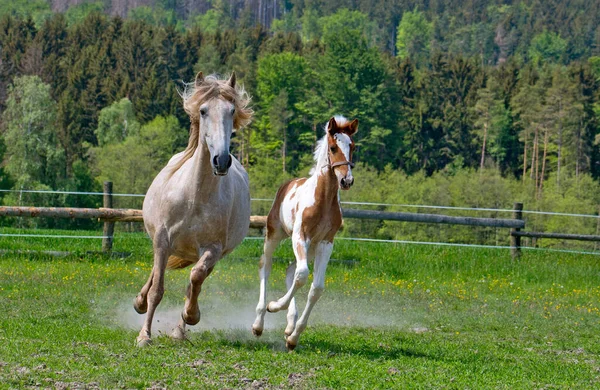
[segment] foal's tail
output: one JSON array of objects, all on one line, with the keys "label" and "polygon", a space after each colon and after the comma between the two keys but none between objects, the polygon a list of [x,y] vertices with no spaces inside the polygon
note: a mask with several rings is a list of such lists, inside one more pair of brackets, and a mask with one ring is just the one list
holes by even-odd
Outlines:
[{"label": "foal's tail", "polygon": [[195,262],[191,261],[175,256],[170,256],[168,260],[166,268],[169,269],[179,269],[184,268],[194,263]]}]

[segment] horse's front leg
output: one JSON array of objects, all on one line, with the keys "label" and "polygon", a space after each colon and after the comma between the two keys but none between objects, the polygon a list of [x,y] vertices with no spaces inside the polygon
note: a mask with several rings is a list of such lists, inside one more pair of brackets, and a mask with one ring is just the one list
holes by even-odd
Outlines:
[{"label": "horse's front leg", "polygon": [[154,263],[151,275],[137,298],[134,306],[138,312],[142,312],[147,311],[145,322],[137,338],[137,345],[141,347],[148,345],[151,341],[151,327],[154,313],[164,294],[164,274],[168,258],[170,254],[169,249],[167,230],[156,232],[153,242],[154,258]]},{"label": "horse's front leg", "polygon": [[216,245],[211,247],[202,249],[199,261],[196,264],[191,270],[190,281],[187,289],[185,305],[178,326],[173,330],[172,337],[178,339],[185,339],[185,325],[196,325],[200,320],[200,312],[198,304],[198,297],[203,283],[213,270],[216,263],[222,256],[222,249],[220,245]]},{"label": "horse's front leg", "polygon": [[307,261],[308,250],[310,246],[310,240],[304,238],[298,233],[294,233],[292,236],[292,240],[293,248],[296,259],[296,268],[294,273],[293,282],[285,295],[276,301],[272,301],[268,304],[267,309],[270,312],[277,312],[283,309],[287,309],[296,291],[307,283],[309,272]]},{"label": "horse's front leg", "polygon": [[333,248],[333,242],[321,241],[316,248],[314,270],[313,281],[309,293],[307,302],[304,310],[297,322],[293,332],[286,339],[286,346],[289,350],[293,350],[297,345],[300,335],[305,329],[307,325],[308,319],[313,308],[321,296],[324,290],[325,274],[326,270]]},{"label": "horse's front leg", "polygon": [[272,267],[272,254],[280,242],[280,238],[275,234],[271,236],[267,234],[264,245],[264,253],[260,260],[259,267],[260,286],[259,299],[256,309],[256,318],[252,326],[252,331],[254,335],[258,337],[262,335],[264,328],[264,318],[266,311],[266,291],[268,280]]}]

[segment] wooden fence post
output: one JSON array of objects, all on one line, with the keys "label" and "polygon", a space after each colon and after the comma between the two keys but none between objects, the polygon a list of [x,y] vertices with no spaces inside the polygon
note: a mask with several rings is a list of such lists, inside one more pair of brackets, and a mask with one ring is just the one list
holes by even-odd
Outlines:
[{"label": "wooden fence post", "polygon": [[[520,257],[521,253],[521,237],[511,234],[514,232],[520,231],[520,228],[511,228],[511,233],[510,239],[511,243],[511,254],[513,259]],[[513,209],[513,219],[522,220],[523,203],[515,202]]]},{"label": "wooden fence post", "polygon": [[[115,222],[105,221],[103,229],[102,250],[104,253],[108,253],[112,251],[112,245],[113,241],[114,229]],[[113,183],[108,181],[103,184],[104,191],[103,200],[103,207],[111,209],[113,208]]]}]

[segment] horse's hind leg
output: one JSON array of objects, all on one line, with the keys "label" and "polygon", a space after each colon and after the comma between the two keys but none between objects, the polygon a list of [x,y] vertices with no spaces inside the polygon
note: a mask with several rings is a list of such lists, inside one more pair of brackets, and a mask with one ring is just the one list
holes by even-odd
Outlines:
[{"label": "horse's hind leg", "polygon": [[[164,274],[169,254],[169,246],[166,231],[156,233],[153,243],[154,255],[154,264],[151,276],[149,280],[141,291],[140,295],[144,295],[144,288],[149,288],[146,292],[147,310],[146,319],[137,339],[137,346],[144,346],[150,343],[151,339],[151,327],[154,313],[164,294]],[[140,309],[145,308],[141,304]]]},{"label": "horse's hind leg", "polygon": [[295,269],[292,283],[286,294],[278,300],[269,302],[266,309],[270,312],[276,312],[288,308],[297,290],[307,283],[309,272],[307,261],[308,259],[308,252],[310,245],[310,241],[300,238],[299,235],[293,234],[292,241],[294,252],[296,259],[296,269]]},{"label": "horse's hind leg", "polygon": [[314,306],[321,296],[324,290],[325,276],[326,269],[333,249],[333,243],[324,241],[318,244],[316,251],[313,281],[309,293],[307,302],[304,310],[297,322],[294,330],[286,339],[286,346],[289,350],[293,350],[297,345],[300,335],[305,329],[311,312]]},{"label": "horse's hind leg", "polygon": [[264,252],[259,264],[260,290],[259,301],[256,308],[256,318],[252,326],[252,331],[255,336],[261,336],[264,329],[264,318],[266,311],[266,289],[267,283],[272,267],[272,255],[281,240],[278,235],[272,234],[271,236],[267,235],[264,245]]},{"label": "horse's hind leg", "polygon": [[216,263],[222,256],[222,250],[220,245],[205,249],[201,253],[200,259],[192,269],[190,277],[190,283],[187,288],[186,301],[178,326],[172,331],[172,337],[176,339],[185,339],[185,329],[186,325],[196,325],[200,320],[200,312],[198,304],[198,297],[203,283],[213,270]]}]

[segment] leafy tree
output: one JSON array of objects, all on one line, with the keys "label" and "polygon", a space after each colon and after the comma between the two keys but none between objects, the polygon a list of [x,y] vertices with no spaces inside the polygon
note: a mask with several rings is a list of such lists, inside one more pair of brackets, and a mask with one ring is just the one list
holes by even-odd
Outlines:
[{"label": "leafy tree", "polygon": [[404,13],[398,26],[396,43],[397,55],[401,58],[409,57],[417,64],[421,65],[426,63],[430,55],[430,42],[432,38],[433,26],[432,22],[428,21],[424,14],[415,8],[414,11],[408,11]]},{"label": "leafy tree", "polygon": [[104,3],[101,1],[96,1],[94,2],[84,2],[68,8],[64,15],[69,25],[80,23],[86,19],[89,14],[96,13],[100,13],[104,11]]},{"label": "leafy tree", "polygon": [[533,37],[529,51],[529,55],[535,64],[546,63],[558,63],[564,55],[567,47],[567,43],[559,34],[545,31]]},{"label": "leafy tree", "polygon": [[[115,187],[124,192],[133,193],[145,193],[154,177],[166,164],[171,157],[184,146],[187,140],[187,131],[179,127],[178,119],[172,116],[166,117],[159,116],[140,128],[139,133],[128,135],[122,142],[109,144],[91,150],[91,158],[94,163],[96,180],[100,183],[107,181],[112,181]],[[134,198],[123,202],[123,207],[139,207]]]},{"label": "leafy tree", "polygon": [[50,86],[43,83],[38,76],[22,76],[14,79],[14,83],[9,89],[6,109],[2,116],[4,141],[6,146],[6,171],[14,181],[15,188],[23,189],[54,188],[59,180],[65,176],[64,156],[58,142],[54,129],[56,117],[56,103],[50,98]]},{"label": "leafy tree", "polygon": [[119,143],[123,141],[129,136],[136,136],[139,134],[140,126],[136,119],[131,101],[125,97],[100,111],[98,122],[98,128],[94,131],[98,142],[98,146],[102,147],[106,145]]}]

